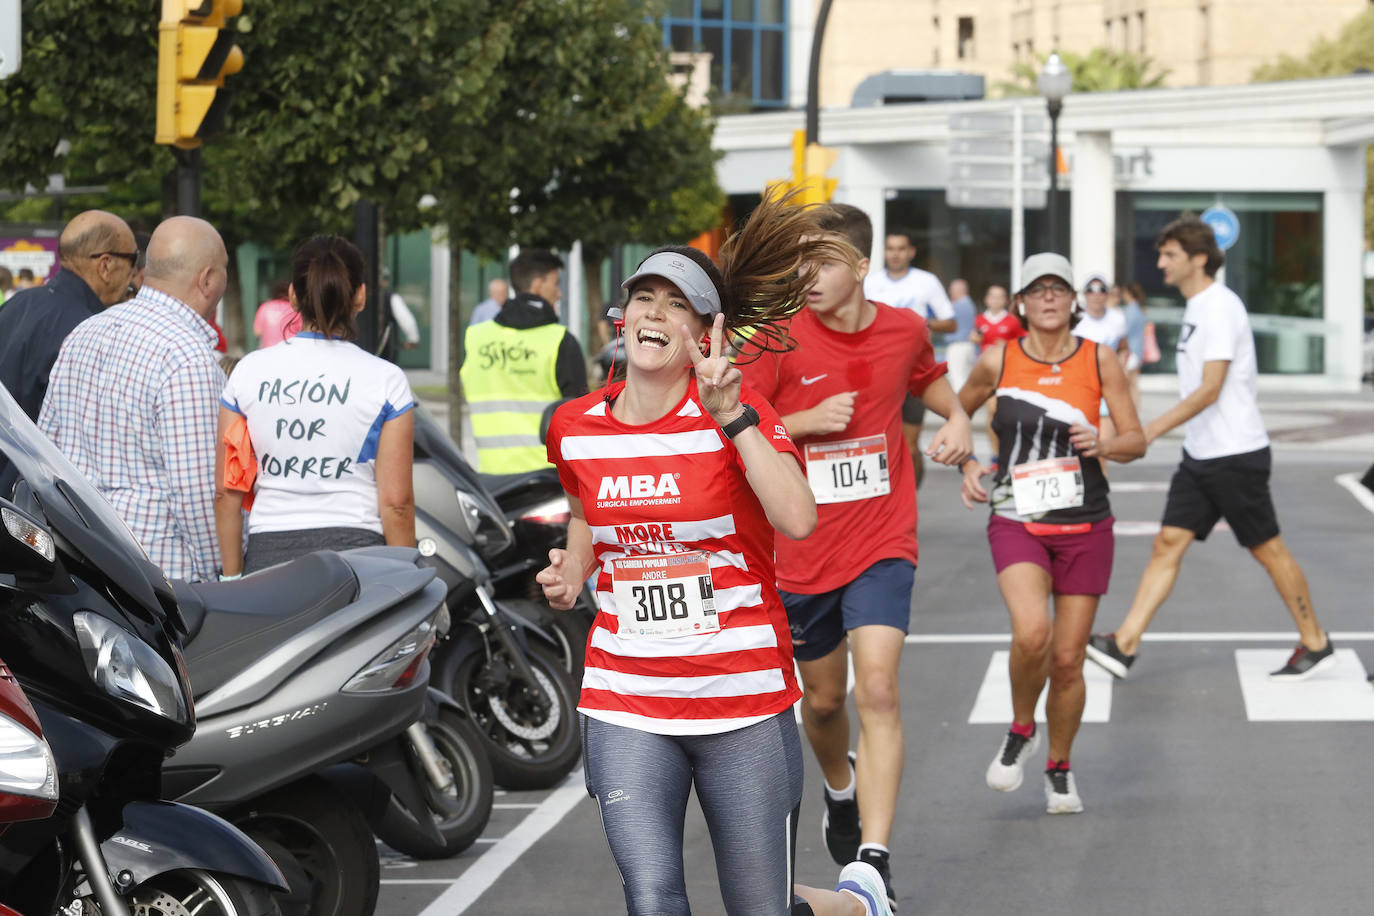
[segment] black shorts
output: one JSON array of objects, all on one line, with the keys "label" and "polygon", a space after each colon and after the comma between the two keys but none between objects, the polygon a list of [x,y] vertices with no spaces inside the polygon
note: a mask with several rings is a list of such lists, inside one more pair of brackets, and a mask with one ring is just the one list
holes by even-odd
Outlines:
[{"label": "black shorts", "polygon": [[908,392],[902,406],[902,423],[921,427],[926,409],[922,399]]},{"label": "black shorts", "polygon": [[1253,452],[1204,460],[1194,459],[1185,452],[1183,458],[1171,481],[1162,524],[1192,531],[1199,541],[1204,541],[1219,519],[1224,518],[1242,547],[1253,548],[1280,534],[1270,491],[1271,451],[1266,447]]}]

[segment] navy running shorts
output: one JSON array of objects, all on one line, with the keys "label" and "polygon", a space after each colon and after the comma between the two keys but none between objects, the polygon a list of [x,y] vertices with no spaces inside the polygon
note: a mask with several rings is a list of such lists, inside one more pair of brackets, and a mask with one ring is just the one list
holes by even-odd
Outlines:
[{"label": "navy running shorts", "polygon": [[826,656],[838,646],[848,631],[867,625],[885,625],[908,633],[915,566],[908,559],[890,558],[876,562],[848,584],[833,590],[817,594],[803,594],[780,591],[790,624],[795,658],[799,661],[812,661]]}]

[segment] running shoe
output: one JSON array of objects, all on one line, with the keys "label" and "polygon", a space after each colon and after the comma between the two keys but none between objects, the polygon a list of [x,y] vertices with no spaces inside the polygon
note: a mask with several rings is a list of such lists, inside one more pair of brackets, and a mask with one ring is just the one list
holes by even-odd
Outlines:
[{"label": "running shoe", "polygon": [[988,768],[986,776],[987,786],[998,791],[1009,792],[1020,787],[1023,781],[1025,761],[1039,745],[1040,737],[1037,725],[1028,738],[1011,731],[1007,732],[996,756]]},{"label": "running shoe", "polygon": [[890,852],[870,848],[860,851],[858,859],[859,863],[868,865],[874,869],[880,877],[886,896],[888,911],[895,913],[897,906],[896,894],[891,875],[890,858]]},{"label": "running shoe", "polygon": [[887,899],[885,885],[881,875],[872,865],[861,861],[855,861],[849,863],[841,870],[835,890],[850,892],[864,904],[867,916],[892,916],[893,910]]},{"label": "running shoe", "polygon": [[[861,827],[857,796],[847,800],[833,800],[828,791],[822,789],[826,808],[822,824],[825,845],[836,864],[843,866],[857,859],[861,836]],[[851,781],[856,780],[855,769],[856,753],[850,750],[849,758]]]},{"label": "running shoe", "polygon": [[1326,647],[1319,651],[1311,651],[1300,643],[1293,652],[1285,666],[1269,674],[1270,681],[1295,682],[1304,680],[1335,665],[1337,661],[1334,655],[1334,645],[1328,635]]},{"label": "running shoe", "polygon": [[1135,654],[1128,655],[1119,649],[1114,634],[1092,634],[1086,647],[1087,657],[1118,679],[1124,679],[1136,658]]},{"label": "running shoe", "polygon": [[1044,783],[1047,804],[1047,814],[1075,814],[1083,811],[1083,804],[1076,787],[1076,782],[1071,771],[1066,768],[1053,768],[1045,770]]}]

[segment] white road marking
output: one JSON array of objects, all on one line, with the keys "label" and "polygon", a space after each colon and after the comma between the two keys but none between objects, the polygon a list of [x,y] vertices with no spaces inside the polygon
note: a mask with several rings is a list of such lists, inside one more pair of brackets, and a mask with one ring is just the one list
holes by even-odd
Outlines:
[{"label": "white road marking", "polygon": [[538,803],[495,803],[491,807],[495,810],[534,809],[538,807]]},{"label": "white road marking", "polygon": [[[1116,520],[1113,526],[1113,534],[1119,537],[1146,536],[1152,537],[1158,533],[1161,527],[1161,523],[1157,521],[1144,521]],[[1223,520],[1219,520],[1213,528],[1213,532],[1230,532],[1232,528]]]},{"label": "white road marking", "polygon": [[1374,691],[1367,680],[1366,670],[1355,650],[1338,648],[1334,654],[1338,661],[1335,666],[1312,676],[1309,680],[1292,683],[1276,683],[1268,680],[1268,673],[1284,666],[1289,654],[1287,650],[1239,649],[1235,651],[1236,667],[1245,704],[1247,719],[1252,722],[1325,722],[1374,721]]},{"label": "white road marking", "polygon": [[[968,720],[969,724],[992,724],[1009,725],[1013,719],[1011,691],[1008,668],[1009,650],[998,650],[993,653]],[[1082,719],[1083,723],[1107,723],[1110,719],[1113,677],[1091,662],[1084,662],[1084,675],[1086,690],[1086,701]],[[1035,721],[1046,722],[1045,706],[1048,693],[1047,689],[1042,691],[1035,710]]]},{"label": "white road marking", "polygon": [[500,878],[504,871],[559,822],[579,801],[588,798],[580,769],[574,772],[517,826],[483,854],[435,900],[418,916],[457,916],[465,911]]},{"label": "white road marking", "polygon": [[1162,492],[1167,492],[1170,483],[1166,481],[1122,481],[1110,483],[1110,489],[1112,493]]},{"label": "white road marking", "polygon": [[[1271,641],[1297,644],[1298,638],[1294,631],[1268,632],[1255,632],[1235,631],[1231,632],[1147,632],[1142,636],[1144,642],[1267,642]],[[913,645],[950,645],[1010,643],[1010,633],[966,633],[962,634],[911,634],[905,637],[905,643]],[[1330,631],[1330,637],[1337,642],[1374,641],[1374,631]]]},{"label": "white road marking", "polygon": [[1350,492],[1360,504],[1370,512],[1374,514],[1374,495],[1360,483],[1361,475],[1354,473],[1339,474],[1335,479],[1336,483]]}]

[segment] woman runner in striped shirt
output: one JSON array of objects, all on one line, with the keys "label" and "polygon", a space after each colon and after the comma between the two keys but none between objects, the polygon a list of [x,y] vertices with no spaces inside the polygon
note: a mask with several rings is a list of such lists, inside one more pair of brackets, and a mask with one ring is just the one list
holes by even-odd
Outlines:
[{"label": "woman runner in striped shirt", "polygon": [[682,860],[683,825],[688,795],[695,788],[711,833],[722,897],[729,914],[890,914],[880,880],[870,866],[855,863],[842,872],[836,892],[794,886],[792,874],[803,759],[791,707],[798,698],[787,618],[774,584],[773,533],[804,539],[816,526],[816,507],[791,440],[772,406],[746,387],[724,351],[725,331],[751,327],[756,344],[785,346],[778,322],[801,306],[809,283],[801,262],[854,257],[823,237],[808,209],[766,200],[722,250],[720,269],[694,248],[659,249],[621,286],[629,292],[621,322],[626,343],[625,379],[560,407],[550,424],[547,446],[573,507],[567,548],[550,551],[550,564],[538,577],[553,607],[570,608],[585,577],[595,571],[600,612],[589,636],[581,701],[587,791],[597,800],[630,913],[689,914]]}]

